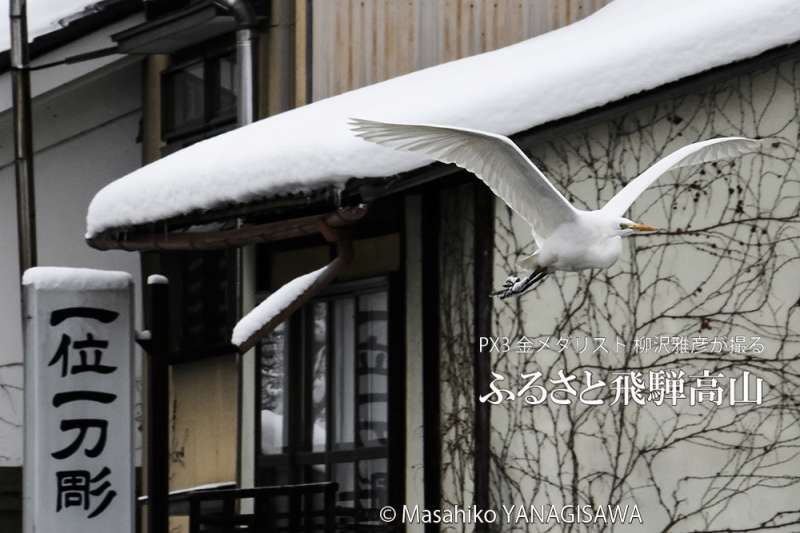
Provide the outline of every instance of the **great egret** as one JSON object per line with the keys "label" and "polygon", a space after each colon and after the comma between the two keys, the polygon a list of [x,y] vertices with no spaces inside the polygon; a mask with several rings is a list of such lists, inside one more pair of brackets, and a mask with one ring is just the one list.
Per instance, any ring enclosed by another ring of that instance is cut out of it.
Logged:
{"label": "great egret", "polygon": [[672,169],[740,155],[758,149],[761,141],[740,137],[718,138],[694,143],[681,148],[660,160],[624,187],[601,209],[588,211],[574,208],[512,140],[501,135],[471,129],[421,124],[394,124],[351,118],[350,125],[355,134],[367,141],[405,151],[418,152],[442,162],[455,164],[471,172],[488,185],[491,190],[530,225],[537,250],[520,262],[520,267],[531,272],[524,281],[512,275],[507,279],[503,289],[494,294],[503,298],[522,293],[554,271],[576,271],[595,268],[607,268],[616,262],[622,251],[621,237],[657,231],[655,227],[634,222],[622,216],[643,191],[662,175]]}

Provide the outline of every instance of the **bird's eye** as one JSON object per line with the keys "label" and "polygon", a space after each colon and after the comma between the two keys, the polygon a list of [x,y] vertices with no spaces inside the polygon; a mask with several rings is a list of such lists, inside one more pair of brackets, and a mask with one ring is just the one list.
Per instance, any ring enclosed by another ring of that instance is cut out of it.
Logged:
{"label": "bird's eye", "polygon": [[626,223],[620,223],[619,225],[619,229],[623,230],[628,228],[629,225]]}

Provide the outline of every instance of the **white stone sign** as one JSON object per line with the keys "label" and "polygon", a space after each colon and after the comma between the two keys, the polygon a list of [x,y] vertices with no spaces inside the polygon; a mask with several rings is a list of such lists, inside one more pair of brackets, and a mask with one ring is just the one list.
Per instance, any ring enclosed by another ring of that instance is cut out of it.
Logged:
{"label": "white stone sign", "polygon": [[128,273],[67,268],[39,267],[27,271],[23,277],[25,364],[25,429],[23,509],[25,533],[114,533],[134,532],[133,409],[133,340],[132,279]]}

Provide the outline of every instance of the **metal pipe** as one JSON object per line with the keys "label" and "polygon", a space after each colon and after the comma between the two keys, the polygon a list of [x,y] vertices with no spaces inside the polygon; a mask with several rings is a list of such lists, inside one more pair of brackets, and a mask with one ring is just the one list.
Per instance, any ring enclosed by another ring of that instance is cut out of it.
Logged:
{"label": "metal pipe", "polygon": [[[237,116],[238,125],[243,126],[253,122],[255,115],[254,64],[253,51],[257,36],[254,30],[257,20],[255,13],[248,0],[217,0],[217,4],[227,7],[232,13],[237,23],[236,44],[237,64],[238,68],[237,89],[238,89]],[[243,282],[248,268],[253,269],[254,265],[246,265],[245,258],[255,254],[245,254],[240,247],[236,252],[235,265],[237,274],[236,285],[236,304],[238,317],[242,316],[245,308]],[[242,223],[240,218],[236,225],[240,227]]]}
{"label": "metal pipe", "polygon": [[255,116],[254,63],[253,52],[257,38],[257,34],[254,30],[257,20],[255,13],[248,0],[217,0],[218,4],[228,8],[234,16],[237,26],[236,40],[237,60],[239,71],[237,86],[239,95],[237,107],[238,125],[242,126],[253,122]]}
{"label": "metal pipe", "polygon": [[237,118],[240,127],[250,123],[255,119],[255,91],[254,87],[255,71],[253,57],[253,51],[259,36],[254,30],[257,20],[255,12],[247,0],[217,0],[217,4],[228,8],[236,21],[236,63],[239,68],[239,76],[237,80],[237,87],[239,91],[239,99],[237,105]]}
{"label": "metal pipe", "polygon": [[11,48],[10,52],[12,76],[14,136],[18,242],[20,275],[37,264],[36,223],[33,160],[33,146],[32,141],[30,75],[28,69],[29,59],[25,0],[11,0],[10,5]]}
{"label": "metal pipe", "polygon": [[[254,28],[257,22],[256,16],[248,0],[217,0],[217,3],[227,7],[231,10],[237,25],[236,40],[236,57],[238,69],[237,86],[238,91],[237,110],[237,122],[240,127],[252,123],[256,117],[254,52],[257,35]],[[234,260],[236,273],[235,294],[237,320],[254,305],[255,251],[253,246],[236,248]],[[237,372],[239,379],[237,390],[237,411],[242,414],[244,378],[242,374],[243,364],[242,356],[237,356]],[[240,416],[237,431],[237,449],[241,454],[242,444],[242,421]],[[242,461],[238,459],[236,476],[239,486],[243,486],[242,471]],[[237,221],[237,229],[244,225],[240,217]]]}
{"label": "metal pipe", "polygon": [[217,0],[217,3],[230,9],[237,23],[238,28],[254,27],[257,21],[255,13],[251,5],[248,0]]}
{"label": "metal pipe", "polygon": [[254,44],[257,39],[256,31],[248,27],[237,30],[236,39],[237,61],[239,68],[238,84],[239,94],[237,109],[237,119],[239,126],[243,126],[253,122],[255,118],[254,60],[253,55]]}

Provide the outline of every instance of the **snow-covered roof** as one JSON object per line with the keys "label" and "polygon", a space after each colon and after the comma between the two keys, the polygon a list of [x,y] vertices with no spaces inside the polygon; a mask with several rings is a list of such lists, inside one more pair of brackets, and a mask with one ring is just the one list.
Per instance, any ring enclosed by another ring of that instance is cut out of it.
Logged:
{"label": "snow-covered roof", "polygon": [[[64,27],[71,21],[84,15],[92,12],[95,6],[104,3],[97,0],[35,0],[26,2],[27,10],[28,33],[29,41],[33,39]],[[10,46],[9,8],[10,0],[0,0],[0,51],[8,50]]]}
{"label": "snow-covered roof", "polygon": [[84,268],[60,267],[34,267],[25,271],[22,278],[22,285],[31,285],[40,290],[70,290],[75,291],[98,290],[112,290],[128,288],[134,281],[129,273],[120,271],[108,271]]}
{"label": "snow-covered roof", "polygon": [[257,306],[246,314],[235,326],[232,332],[231,343],[237,346],[241,346],[247,342],[268,324],[300,298],[332,268],[330,263],[324,267],[296,278],[287,283],[271,294]]}
{"label": "snow-covered roof", "polygon": [[577,23],[508,47],[415,72],[297,108],[185,148],[113,182],[99,192],[88,207],[87,238],[106,230],[151,222],[193,212],[331,185],[341,187],[350,177],[382,177],[413,169],[430,163],[419,156],[375,145],[355,137],[346,125],[349,117],[400,122],[420,122],[468,127],[510,135],[556,119],[567,117],[708,69],[751,57],[770,49],[800,40],[800,3],[796,0],[618,0]]}

